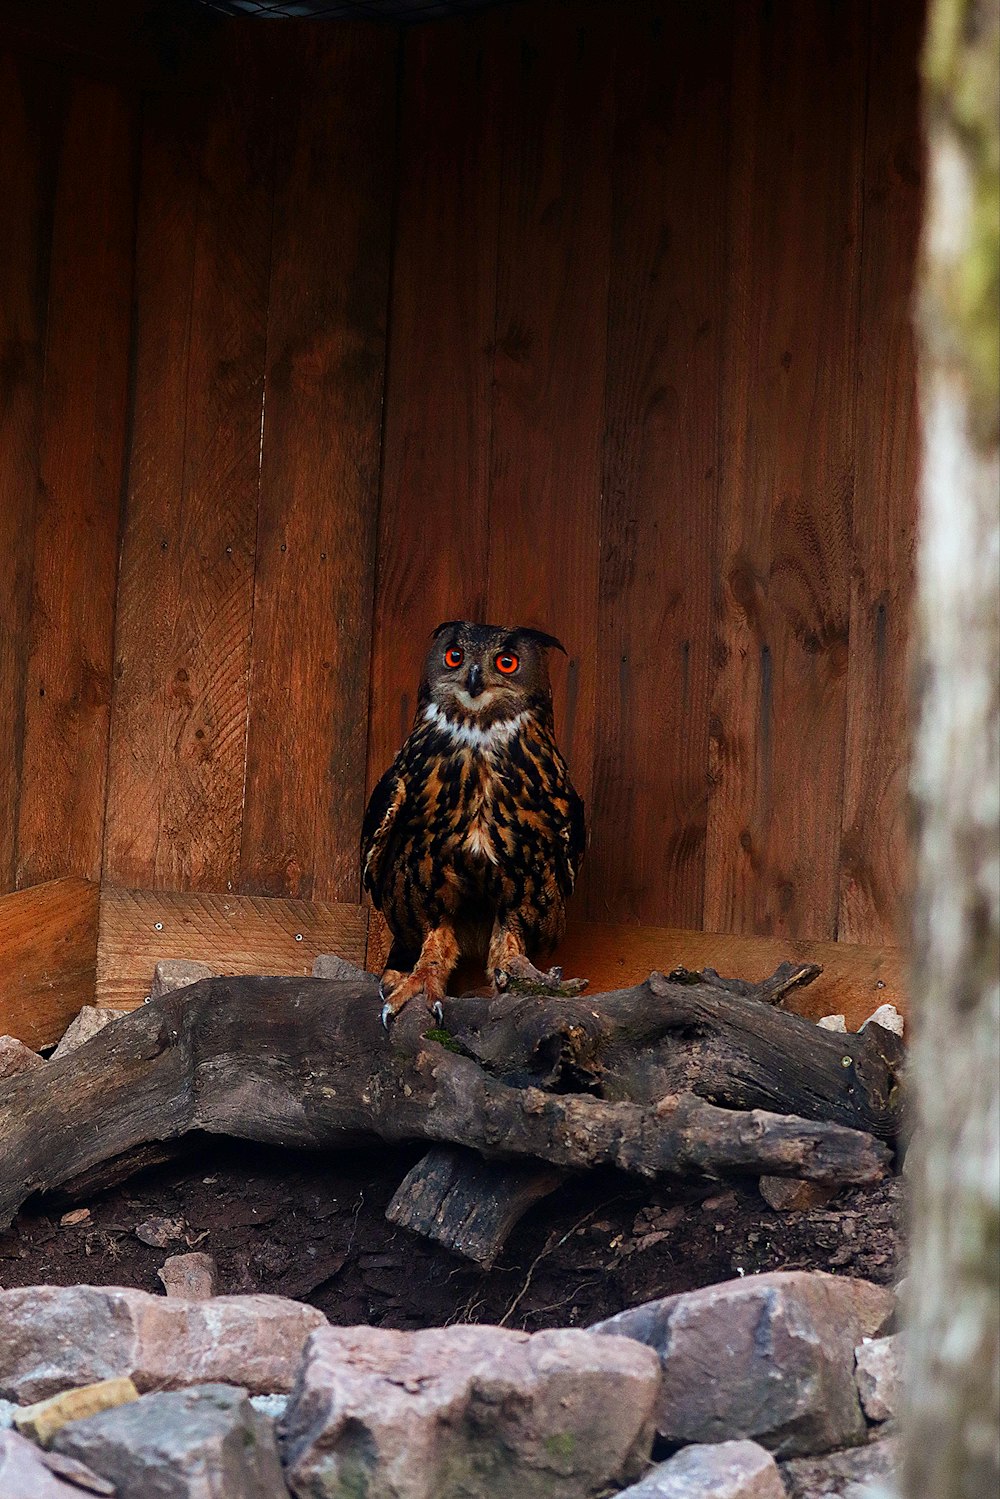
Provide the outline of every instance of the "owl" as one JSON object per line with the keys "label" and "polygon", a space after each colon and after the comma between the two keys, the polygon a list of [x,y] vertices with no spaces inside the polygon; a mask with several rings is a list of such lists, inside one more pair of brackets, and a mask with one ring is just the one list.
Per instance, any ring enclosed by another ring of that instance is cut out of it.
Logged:
{"label": "owl", "polygon": [[584,809],[556,743],[546,652],[564,648],[553,636],[531,629],[450,620],[435,629],[420,686],[412,732],[371,796],[364,819],[361,850],[364,884],[389,926],[393,940],[380,990],[384,1025],[418,994],[439,1017],[447,982],[461,955],[484,960],[497,988],[551,994],[579,993],[582,981],[562,982],[560,970],[542,973],[533,962],[551,951],[564,932],[566,903],[573,890],[586,842]]}

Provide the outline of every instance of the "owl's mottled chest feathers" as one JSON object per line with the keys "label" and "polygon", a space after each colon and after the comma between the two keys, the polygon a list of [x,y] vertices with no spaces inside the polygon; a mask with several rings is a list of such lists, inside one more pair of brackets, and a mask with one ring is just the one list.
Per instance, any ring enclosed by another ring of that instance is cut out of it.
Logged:
{"label": "owl's mottled chest feathers", "polygon": [[410,832],[413,848],[466,874],[474,885],[489,888],[497,880],[484,865],[496,870],[500,878],[514,874],[521,859],[536,856],[559,836],[559,781],[565,778],[565,768],[550,735],[527,713],[492,728],[465,734],[432,718],[412,735],[405,748],[405,776],[414,793]]}
{"label": "owl's mottled chest feathers", "polygon": [[[448,718],[432,704],[426,706],[396,761],[395,770],[401,784],[400,802],[376,895],[394,929],[416,943],[430,922],[449,917],[468,935],[466,945],[480,946],[497,911],[508,909],[528,911],[541,939],[555,940],[582,846],[582,810],[576,819],[577,798],[548,724],[529,710],[493,723]],[[577,820],[581,847],[574,848]]]}

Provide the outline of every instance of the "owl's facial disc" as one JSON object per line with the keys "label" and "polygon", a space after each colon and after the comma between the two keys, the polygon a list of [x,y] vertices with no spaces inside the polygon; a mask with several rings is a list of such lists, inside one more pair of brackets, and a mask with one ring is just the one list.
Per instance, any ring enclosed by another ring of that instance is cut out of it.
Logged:
{"label": "owl's facial disc", "polygon": [[421,690],[440,718],[462,729],[473,728],[484,733],[521,720],[527,711],[545,711],[551,697],[545,652],[558,642],[534,630],[452,620],[440,625],[434,633],[425,668]]}
{"label": "owl's facial disc", "polygon": [[[498,709],[502,718],[506,700],[511,697],[506,679],[501,676],[495,667],[496,643],[489,638],[479,640],[471,631],[450,636],[450,641],[441,652],[436,692],[437,699],[447,712],[449,706],[464,721],[471,717],[477,721],[496,718]],[[518,709],[509,702],[511,717]]]}

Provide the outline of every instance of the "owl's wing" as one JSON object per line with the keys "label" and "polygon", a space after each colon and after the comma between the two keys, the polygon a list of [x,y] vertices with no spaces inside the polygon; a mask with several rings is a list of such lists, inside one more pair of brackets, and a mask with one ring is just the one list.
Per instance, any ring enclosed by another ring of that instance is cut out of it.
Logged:
{"label": "owl's wing", "polygon": [[406,785],[397,760],[385,773],[373,791],[364,816],[361,840],[361,856],[363,884],[370,893],[376,908],[381,909],[386,860],[393,830],[406,799]]}
{"label": "owl's wing", "polygon": [[562,882],[567,894],[572,893],[576,879],[586,848],[587,839],[584,802],[567,778],[565,791],[567,803],[566,817],[560,828],[564,865]]}

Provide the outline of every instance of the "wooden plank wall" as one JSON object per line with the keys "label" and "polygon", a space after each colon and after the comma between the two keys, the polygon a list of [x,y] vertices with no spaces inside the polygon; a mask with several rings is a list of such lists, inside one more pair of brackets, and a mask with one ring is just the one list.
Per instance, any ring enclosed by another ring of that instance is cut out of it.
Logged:
{"label": "wooden plank wall", "polygon": [[134,204],[135,97],[122,85],[0,46],[0,197],[4,205],[4,229],[0,239],[0,847],[0,889],[8,890],[69,873],[95,879],[100,873],[111,677],[118,520],[125,433]]}
{"label": "wooden plank wall", "polygon": [[357,899],[357,840],[365,789],[369,665],[396,128],[398,33],[389,27],[182,25],[148,55],[150,5],[119,0],[96,11],[86,34],[62,10],[49,27],[21,8],[0,20],[0,183],[12,217],[0,251],[0,337],[0,891],[71,873],[146,888],[234,890],[325,899]]}
{"label": "wooden plank wall", "polygon": [[570,656],[553,662],[560,735],[590,809],[592,844],[577,912],[604,921],[890,944],[906,867],[901,813],[906,734],[905,652],[914,520],[913,358],[907,314],[921,202],[917,78],[921,9],[887,0],[720,0],[714,4],[556,0],[416,27],[221,22],[191,49],[197,69],[170,77],[87,62],[85,36],[59,51],[0,44],[0,186],[12,211],[0,252],[0,890],[73,874],[129,889],[218,892],[325,902],[358,900],[357,838],[364,796],[407,732],[425,639],[438,620],[464,614],[539,625],[563,637]]}
{"label": "wooden plank wall", "polygon": [[135,397],[119,588],[104,876],[113,886],[357,899],[357,833],[363,808],[372,585],[394,166],[397,37],[377,26],[225,26],[212,92],[156,99],[144,117],[136,269]]}
{"label": "wooden plank wall", "polygon": [[369,783],[381,772],[407,727],[425,639],[436,621],[470,612],[561,634],[571,658],[554,662],[557,717],[574,776],[589,802],[592,839],[579,905],[594,919],[891,944],[906,870],[901,830],[905,758],[906,640],[915,508],[912,350],[907,317],[921,198],[917,74],[921,9],[880,0],[527,6],[468,22],[413,35],[406,44],[401,125],[404,159],[396,238],[372,684]]}
{"label": "wooden plank wall", "polygon": [[848,659],[852,505],[856,463],[854,371],[857,367],[859,266],[862,254],[861,189],[866,101],[865,5],[848,1],[812,8],[813,25],[803,29],[792,7],[777,8],[764,28],[747,12],[737,16],[739,67],[733,98],[736,119],[728,210],[736,273],[730,281],[721,370],[724,408],[716,550],[715,668],[710,707],[713,792],[709,802],[706,848],[705,921],[711,929],[834,933],[841,871],[833,854],[840,837]]}

